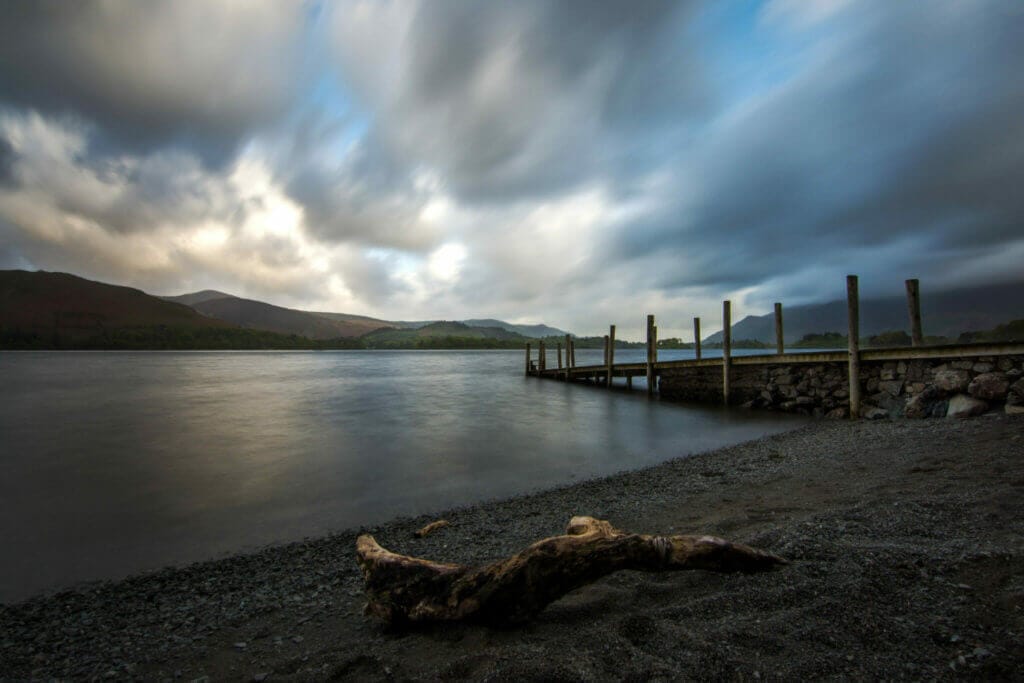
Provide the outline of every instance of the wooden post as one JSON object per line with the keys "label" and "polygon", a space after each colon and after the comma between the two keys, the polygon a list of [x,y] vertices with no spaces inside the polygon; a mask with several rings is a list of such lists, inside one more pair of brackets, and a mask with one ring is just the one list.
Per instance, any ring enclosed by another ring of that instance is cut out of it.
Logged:
{"label": "wooden post", "polygon": [[538,372],[543,372],[546,368],[546,355],[545,342],[540,340],[539,345]]}
{"label": "wooden post", "polygon": [[606,384],[609,388],[612,386],[614,359],[614,351],[616,326],[614,325],[610,325],[608,353],[608,364]]}
{"label": "wooden post", "polygon": [[558,370],[563,370],[562,355],[562,344],[559,342],[557,345],[557,366]]}
{"label": "wooden post", "polygon": [[700,320],[699,316],[693,319],[694,327],[694,336],[695,340],[694,345],[696,357],[697,360],[701,359],[701,343]]}
{"label": "wooden post", "polygon": [[647,356],[646,369],[647,391],[649,396],[654,394],[654,389],[654,323],[655,319],[653,314],[647,315]]}
{"label": "wooden post", "polygon": [[775,316],[776,350],[778,355],[784,355],[784,341],[783,322],[782,303],[777,302],[774,304]]}
{"label": "wooden post", "polygon": [[572,366],[571,351],[571,338],[570,334],[565,334],[565,381],[569,381],[571,375],[570,370]]}
{"label": "wooden post", "polygon": [[920,308],[919,279],[909,279],[905,281],[909,314],[911,326],[912,346],[916,347],[923,346],[923,337]]}
{"label": "wooden post", "polygon": [[526,343],[525,373],[528,377],[530,375],[531,367],[531,343]]}
{"label": "wooden post", "polygon": [[847,275],[848,314],[849,387],[850,414],[851,419],[859,418],[860,408],[859,354],[859,308],[858,277],[854,275]]}
{"label": "wooden post", "polygon": [[724,403],[728,406],[730,394],[730,371],[731,349],[731,301],[727,300],[723,302],[723,395]]}

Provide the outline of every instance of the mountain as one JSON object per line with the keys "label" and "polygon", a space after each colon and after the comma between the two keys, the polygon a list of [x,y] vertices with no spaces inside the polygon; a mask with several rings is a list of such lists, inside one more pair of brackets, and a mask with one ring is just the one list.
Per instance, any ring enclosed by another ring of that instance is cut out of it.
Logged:
{"label": "mountain", "polygon": [[370,330],[364,323],[332,319],[313,313],[281,307],[258,301],[229,296],[221,298],[212,299],[193,304],[192,308],[204,315],[226,321],[245,328],[271,331],[281,334],[293,334],[317,340],[360,336]]}
{"label": "mountain", "polygon": [[[921,295],[922,325],[925,336],[945,336],[955,339],[963,332],[991,329],[1010,320],[1024,318],[1024,281],[930,293],[924,290]],[[786,343],[794,342],[807,334],[830,332],[847,333],[847,301],[839,300],[826,303],[797,306],[783,309]],[[901,330],[909,331],[909,321],[905,296],[884,297],[860,301],[860,334],[865,337],[886,331]],[[733,325],[732,336],[733,340],[750,339],[770,343],[774,341],[774,313],[759,316],[748,316]],[[721,332],[717,332],[704,339],[704,343],[721,342]]]}
{"label": "mountain", "polygon": [[[416,328],[388,328],[376,330],[363,336],[360,340],[369,348],[431,348],[464,346],[473,348],[502,347],[517,347],[530,340],[523,336],[499,327],[473,327],[460,322],[448,321],[439,321]],[[455,339],[463,343],[454,343]]]}
{"label": "mountain", "polygon": [[214,290],[202,290],[202,291],[176,296],[159,296],[162,300],[175,302],[190,306],[212,300],[224,298],[236,298],[232,295]]}
{"label": "mountain", "polygon": [[386,327],[395,327],[400,326],[395,323],[366,316],[352,314],[321,312],[314,312],[311,314],[332,320],[349,324],[352,328],[361,330],[357,335],[361,335],[374,330]]}
{"label": "mountain", "polygon": [[[343,313],[306,311],[281,307],[263,302],[245,299],[214,290],[204,290],[176,296],[163,296],[159,298],[189,305],[205,315],[217,318],[248,328],[269,330],[285,334],[296,334],[316,339],[325,339],[341,337],[358,337],[378,329],[388,328],[399,329],[417,329],[444,322],[435,320],[411,321],[388,321],[367,316]],[[476,328],[497,328],[529,338],[540,338],[548,336],[564,336],[566,332],[543,324],[529,325],[518,325],[495,319],[473,319],[460,321],[463,325]],[[457,336],[476,338],[497,338],[492,336],[470,335]],[[310,316],[330,321],[329,325],[313,320]]]}
{"label": "mountain", "polygon": [[464,324],[471,327],[494,327],[503,329],[530,338],[542,338],[552,336],[565,336],[565,331],[542,324],[525,325],[513,324],[504,321],[493,319],[471,319],[460,321]]}
{"label": "mountain", "polygon": [[40,271],[0,270],[0,328],[12,339],[42,339],[47,344],[75,344],[117,329],[163,326],[180,329],[231,328],[230,324],[204,316],[184,304],[165,301],[136,289],[91,281],[71,274]]}

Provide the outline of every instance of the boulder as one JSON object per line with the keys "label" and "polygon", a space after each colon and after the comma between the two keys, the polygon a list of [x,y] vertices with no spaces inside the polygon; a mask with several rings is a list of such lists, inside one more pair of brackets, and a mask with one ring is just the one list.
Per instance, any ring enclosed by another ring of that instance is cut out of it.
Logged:
{"label": "boulder", "polygon": [[971,380],[969,371],[960,369],[947,369],[935,373],[933,384],[944,391],[951,393],[961,393],[967,391],[969,385]]}
{"label": "boulder", "polygon": [[949,400],[948,408],[946,414],[946,418],[961,417],[968,417],[984,413],[988,408],[988,404],[986,401],[963,394],[958,394]]}
{"label": "boulder", "polygon": [[864,419],[873,420],[882,419],[888,417],[889,414],[887,410],[877,407],[873,407],[866,410],[863,415]]}
{"label": "boulder", "polygon": [[1005,414],[1024,414],[1024,405],[1011,405],[1008,403],[1005,407]]}
{"label": "boulder", "polygon": [[883,381],[879,382],[878,387],[879,391],[885,392],[895,397],[900,395],[902,391],[904,383],[902,380],[890,380],[888,381]]}
{"label": "boulder", "polygon": [[825,414],[825,418],[836,419],[840,419],[848,417],[848,409],[845,407],[836,407]]}
{"label": "boulder", "polygon": [[1005,399],[1010,386],[1009,382],[1003,373],[995,372],[988,372],[976,376],[971,382],[968,387],[968,393],[975,398],[985,400],[995,400],[999,401]]}
{"label": "boulder", "polygon": [[972,368],[975,373],[983,374],[991,372],[993,369],[993,364],[986,362],[980,362],[973,364]]}
{"label": "boulder", "polygon": [[908,401],[904,410],[905,417],[910,418],[924,418],[930,416],[934,406],[944,398],[945,392],[934,386],[928,386],[922,391],[914,396]]}

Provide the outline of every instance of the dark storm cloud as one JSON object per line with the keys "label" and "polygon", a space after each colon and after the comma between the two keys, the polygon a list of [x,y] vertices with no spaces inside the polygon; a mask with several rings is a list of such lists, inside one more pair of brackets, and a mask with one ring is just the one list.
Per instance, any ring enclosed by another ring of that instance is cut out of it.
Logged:
{"label": "dark storm cloud", "polygon": [[[652,136],[664,145],[708,108],[710,93],[691,53],[691,36],[684,32],[692,3],[546,2],[494,3],[443,1],[421,3],[405,31],[384,32],[378,42],[353,40],[362,27],[340,12],[338,38],[349,72],[370,71],[353,80],[363,84],[362,94],[380,114],[380,137],[413,163],[426,163],[438,169],[461,199],[493,202],[555,194],[596,177],[616,173],[648,155]],[[380,48],[398,53],[396,72],[375,77],[366,65]],[[380,79],[390,80],[390,86],[380,87]]]}
{"label": "dark storm cloud", "polygon": [[851,267],[880,272],[897,268],[915,269],[942,282],[952,262],[978,254],[950,249],[998,245],[1024,237],[1024,125],[1024,40],[1024,12],[971,11],[978,6],[949,3],[926,4],[855,4],[844,18],[845,35],[819,52],[813,67],[754,104],[706,139],[674,166],[681,199],[667,202],[658,214],[620,234],[606,253],[640,259],[672,252],[686,256],[688,266],[663,274],[662,283],[669,287],[715,285],[725,290],[754,286],[786,273],[821,265],[838,273]]}
{"label": "dark storm cloud", "polygon": [[0,4],[0,101],[47,112],[76,115],[100,127],[91,144],[109,150],[125,147],[145,151],[171,143],[188,146],[208,161],[225,161],[239,141],[255,127],[272,121],[286,110],[302,76],[299,50],[302,24],[301,6],[293,2],[255,3],[236,13],[225,3],[182,0],[112,3],[99,0],[14,0]]}
{"label": "dark storm cloud", "polygon": [[9,141],[4,137],[0,135],[0,186],[12,187],[16,182],[15,172],[14,167],[17,160],[17,154]]}

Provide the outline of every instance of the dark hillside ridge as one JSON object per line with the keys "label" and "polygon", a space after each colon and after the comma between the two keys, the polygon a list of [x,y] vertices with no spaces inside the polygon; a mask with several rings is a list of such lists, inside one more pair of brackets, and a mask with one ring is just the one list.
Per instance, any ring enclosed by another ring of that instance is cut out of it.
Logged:
{"label": "dark hillside ridge", "polygon": [[[921,291],[922,326],[925,335],[945,336],[955,339],[963,332],[991,329],[1015,319],[1024,318],[1024,281],[936,292]],[[808,334],[830,332],[847,333],[847,305],[844,299],[826,303],[784,307],[785,342],[792,344]],[[902,330],[909,332],[909,321],[905,296],[884,297],[860,301],[860,334],[865,337],[887,331]],[[756,340],[767,343],[774,342],[774,313],[759,316],[748,316],[733,325],[731,338]],[[721,331],[704,338],[703,343],[721,342]]]}
{"label": "dark hillside ridge", "polygon": [[229,297],[210,300],[194,304],[192,308],[201,313],[245,328],[271,331],[281,334],[293,334],[316,340],[331,339],[342,337],[355,337],[365,334],[368,330],[365,324],[331,319],[312,313],[276,306],[262,302],[234,297]]}
{"label": "dark hillside ridge", "polygon": [[180,303],[189,306],[193,306],[197,304],[212,300],[226,298],[237,298],[232,295],[215,290],[203,290],[197,292],[175,296],[159,296],[158,298],[168,301]]}
{"label": "dark hillside ridge", "polygon": [[155,326],[172,326],[178,328],[232,328],[230,324],[205,316],[183,304],[166,301],[136,289],[92,281],[66,273],[39,271],[8,270],[0,272],[0,328],[30,333],[51,335],[55,333],[66,339],[89,337],[99,330],[126,327]]}
{"label": "dark hillside ridge", "polygon": [[514,324],[495,319],[472,319],[460,321],[464,324],[471,327],[497,327],[530,338],[541,338],[553,336],[563,336],[568,333],[563,330],[555,328],[542,324]]}

